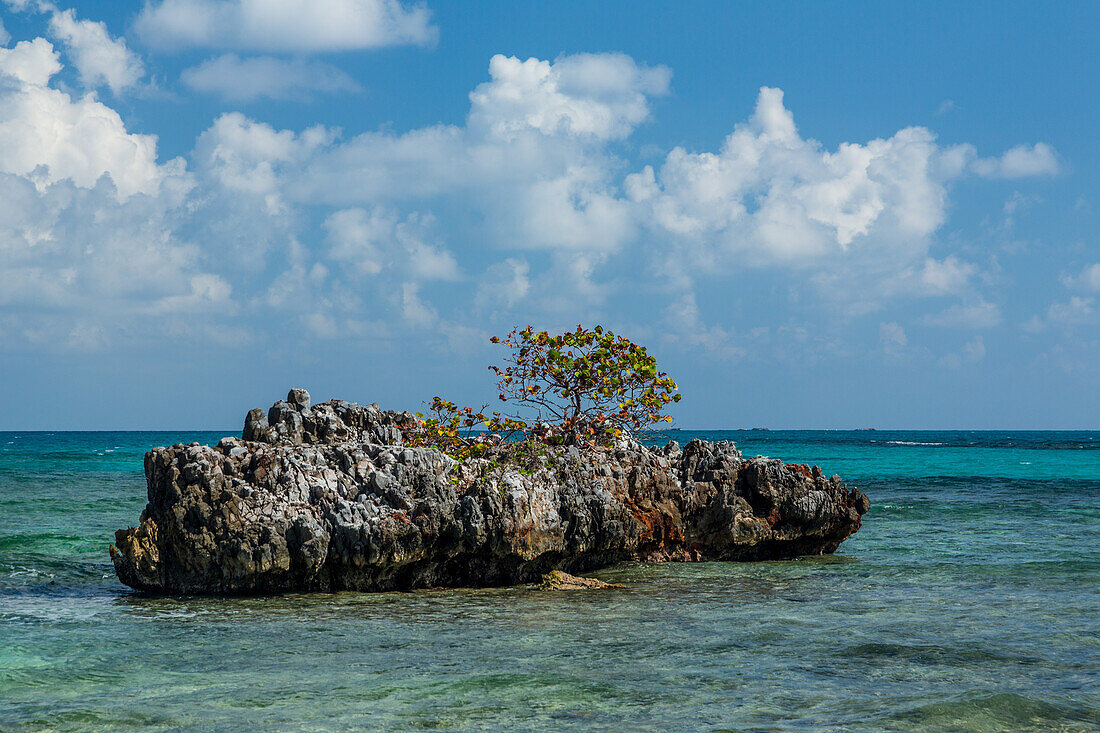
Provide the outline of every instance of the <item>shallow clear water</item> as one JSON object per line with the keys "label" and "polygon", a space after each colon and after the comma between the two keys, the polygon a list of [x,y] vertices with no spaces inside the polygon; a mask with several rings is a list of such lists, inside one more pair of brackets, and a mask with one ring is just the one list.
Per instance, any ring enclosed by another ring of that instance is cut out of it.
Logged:
{"label": "shallow clear water", "polygon": [[105,550],[116,528],[134,525],[145,503],[141,454],[154,444],[216,440],[224,433],[0,433],[0,730],[344,730],[350,728],[725,730],[1100,730],[1100,432],[742,432],[673,433],[682,443],[694,435],[733,439],[746,452],[817,464],[867,491],[873,503],[862,529],[833,556],[775,563],[631,565],[601,571],[598,576],[627,584],[627,589],[549,594],[526,588],[239,599],[146,598],[117,583]]}

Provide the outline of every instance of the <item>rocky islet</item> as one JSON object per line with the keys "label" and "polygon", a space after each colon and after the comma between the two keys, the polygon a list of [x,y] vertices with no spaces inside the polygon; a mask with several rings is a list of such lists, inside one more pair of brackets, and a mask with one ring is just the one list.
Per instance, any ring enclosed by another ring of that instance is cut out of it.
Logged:
{"label": "rocky islet", "polygon": [[506,445],[490,455],[458,461],[438,449],[406,446],[403,439],[415,416],[339,400],[312,405],[305,389],[294,389],[266,412],[252,409],[246,418],[242,439],[227,436],[215,446],[194,444],[155,448],[144,457],[149,501],[136,528],[119,530],[110,551],[119,580],[137,590],[170,594],[263,594],[310,591],[377,591],[449,586],[485,586],[534,582],[553,570],[581,573],[623,561],[765,560],[831,553],[858,528],[870,504],[866,495],[817,469],[764,457],[744,458],[731,442],[694,441],[651,448],[627,439],[608,449],[538,446],[519,459],[515,445]]}

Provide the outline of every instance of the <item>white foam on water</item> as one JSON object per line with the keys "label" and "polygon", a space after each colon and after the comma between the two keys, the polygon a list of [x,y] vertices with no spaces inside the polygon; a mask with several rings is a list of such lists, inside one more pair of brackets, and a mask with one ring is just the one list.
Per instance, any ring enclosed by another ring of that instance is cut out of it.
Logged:
{"label": "white foam on water", "polygon": [[41,597],[20,597],[22,598],[7,600],[0,608],[0,613],[6,620],[29,619],[57,622],[89,621],[105,613],[111,613],[111,606],[109,600],[84,598],[76,599],[61,599]]}
{"label": "white foam on water", "polygon": [[30,567],[20,566],[10,572],[10,577],[22,577],[55,579],[55,574],[51,572],[43,571]]}

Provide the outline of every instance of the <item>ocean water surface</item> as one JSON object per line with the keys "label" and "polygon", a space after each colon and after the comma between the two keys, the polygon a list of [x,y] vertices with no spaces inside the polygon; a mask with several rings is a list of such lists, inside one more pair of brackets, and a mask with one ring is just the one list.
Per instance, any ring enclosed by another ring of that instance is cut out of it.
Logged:
{"label": "ocean water surface", "polygon": [[1100,432],[680,431],[674,438],[733,439],[744,452],[818,465],[866,491],[873,503],[862,528],[834,556],[754,564],[716,563],[618,566],[595,574],[628,585],[624,590],[551,593],[522,588],[224,599],[144,597],[117,582],[106,551],[115,529],[135,524],[145,503],[142,454],[153,445],[216,440],[228,432],[210,433],[0,433],[0,730],[188,730],[235,731],[348,729],[1070,731],[1100,731]]}

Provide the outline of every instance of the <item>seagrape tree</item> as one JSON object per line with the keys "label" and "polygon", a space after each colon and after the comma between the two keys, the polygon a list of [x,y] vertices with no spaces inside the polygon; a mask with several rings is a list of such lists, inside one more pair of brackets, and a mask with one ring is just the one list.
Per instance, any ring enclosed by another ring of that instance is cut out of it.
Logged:
{"label": "seagrape tree", "polygon": [[489,339],[510,349],[502,364],[488,367],[498,378],[498,397],[505,407],[493,412],[458,406],[437,396],[433,399],[427,415],[418,413],[418,422],[408,437],[416,445],[435,445],[461,456],[481,454],[491,446],[519,437],[544,443],[595,447],[608,444],[621,435],[636,436],[658,423],[673,421],[664,411],[669,405],[682,399],[675,382],[657,368],[655,358],[642,346],[597,325],[590,330],[578,325],[576,329],[556,336],[530,327],[513,329],[507,336]]}

